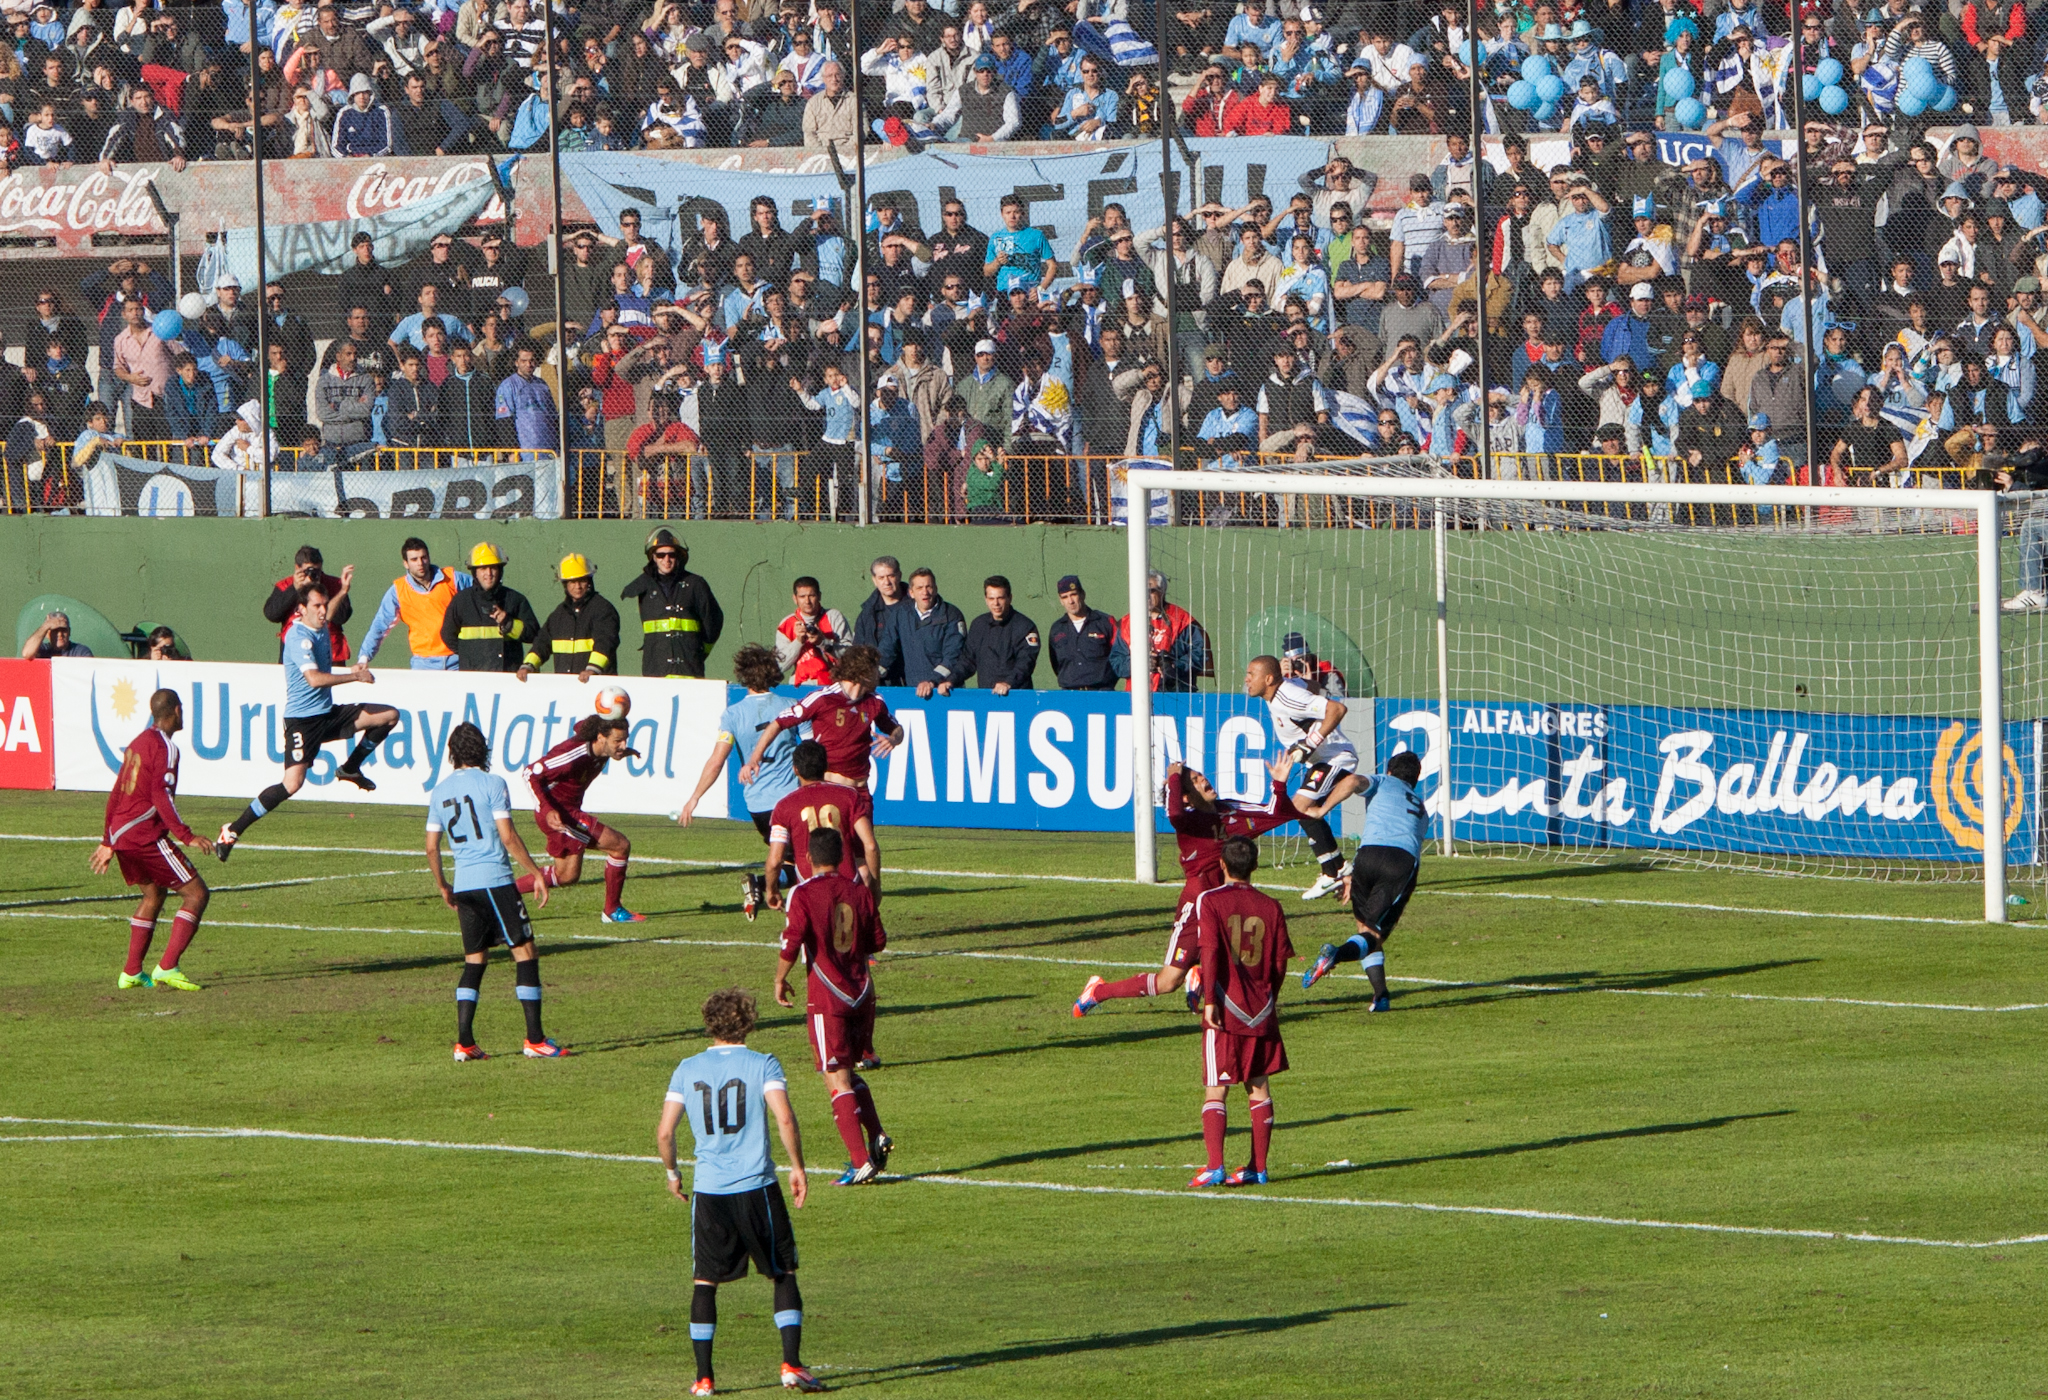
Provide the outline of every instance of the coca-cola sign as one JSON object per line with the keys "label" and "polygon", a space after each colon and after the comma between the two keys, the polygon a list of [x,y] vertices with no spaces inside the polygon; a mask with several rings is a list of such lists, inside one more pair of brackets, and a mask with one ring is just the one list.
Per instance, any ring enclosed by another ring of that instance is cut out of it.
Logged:
{"label": "coca-cola sign", "polygon": [[[435,195],[492,177],[489,166],[482,160],[463,160],[457,163],[426,170],[399,170],[380,160],[370,164],[350,183],[345,203],[345,217],[354,220],[389,213]],[[503,218],[502,202],[495,199],[482,217],[485,221]]]}
{"label": "coca-cola sign", "polygon": [[[54,235],[65,241],[87,241],[94,232],[117,232],[140,235],[163,230],[147,192],[154,166],[116,168],[110,175],[93,166],[54,173],[43,167],[12,171],[0,180],[0,233],[28,233]],[[48,179],[52,173],[71,179]]]}

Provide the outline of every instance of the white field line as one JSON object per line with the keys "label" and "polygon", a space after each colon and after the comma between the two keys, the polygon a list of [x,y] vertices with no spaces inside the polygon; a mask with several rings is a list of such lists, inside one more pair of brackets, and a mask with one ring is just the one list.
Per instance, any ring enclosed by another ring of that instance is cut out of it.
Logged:
{"label": "white field line", "polygon": [[[1251,1192],[1197,1193],[1179,1190],[971,1178],[942,1174],[893,1177],[902,1184],[937,1185],[1104,1196],[1399,1211],[1682,1232],[1974,1250],[2048,1242],[2048,1233],[1980,1241],[1952,1240],[1858,1232],[1676,1221],[1506,1207],[1473,1206],[1363,1198],[1268,1195]],[[468,1143],[282,1130],[0,1116],[0,1123],[28,1126],[74,1126],[139,1130],[142,1134],[228,1139],[260,1139],[503,1154],[659,1165],[657,1157],[505,1144]],[[97,1134],[78,1140],[101,1140],[126,1134]]]}
{"label": "white field line", "polygon": [[[1984,927],[1981,919],[1739,906],[1712,903],[1603,897],[1586,895],[1497,891],[1454,891],[1423,887],[1416,894],[1422,897],[1558,902],[1804,919],[1913,924],[1973,928]],[[887,874],[962,879],[1133,886],[1134,881],[1118,878],[1036,873],[998,872],[912,867],[883,867]],[[416,855],[419,851],[397,848],[285,845],[264,845],[238,842],[239,851],[383,855]],[[667,858],[636,854],[633,861],[652,865],[719,870],[752,870],[755,863]],[[98,838],[0,833],[0,840],[40,842],[94,842]],[[1296,889],[1276,884],[1275,889]]]}
{"label": "white field line", "polygon": [[[1437,979],[1394,975],[1386,980],[1445,990],[1508,990],[1549,995],[1583,993],[1695,1000],[1726,999],[1744,1001],[1994,1014],[2048,1009],[2048,1003],[1989,1005],[1908,1002],[1860,998],[1628,988],[1580,988],[1567,985]],[[941,949],[937,950],[885,950],[883,959],[955,958],[1108,969],[1148,969],[1158,965],[1151,961],[1126,961]],[[331,926],[276,922],[207,919],[205,926],[315,933],[367,934],[453,938],[460,936],[453,930],[386,927]],[[603,943],[679,947],[776,949],[779,943],[756,940],[726,940],[661,937],[629,938],[604,935],[556,934],[542,927],[542,936]],[[0,908],[0,917],[111,923],[111,916],[43,913],[39,911]],[[1363,981],[1363,974],[1332,973],[1331,977]]]}
{"label": "white field line", "polygon": [[[316,876],[209,887],[212,893],[241,892],[308,885],[329,882],[426,873],[426,867],[404,870],[389,870]],[[43,900],[19,900],[0,903],[0,911],[50,908],[68,905],[111,902],[132,902],[137,896],[125,886],[121,892],[103,895],[61,897]]]}

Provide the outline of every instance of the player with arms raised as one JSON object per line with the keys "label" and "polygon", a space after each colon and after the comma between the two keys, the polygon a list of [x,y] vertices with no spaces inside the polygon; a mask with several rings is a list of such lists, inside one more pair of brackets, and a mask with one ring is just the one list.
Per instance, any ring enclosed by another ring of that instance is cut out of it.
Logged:
{"label": "player with arms raised", "polygon": [[[711,748],[696,787],[676,819],[683,828],[690,825],[699,802],[722,775],[728,756],[736,752],[751,753],[756,739],[770,727],[787,702],[772,691],[783,679],[783,672],[772,650],[752,644],[739,648],[733,659],[734,679],[749,692],[722,712]],[[777,803],[798,785],[789,761],[798,739],[790,730],[778,730],[753,778],[744,784],[747,809],[765,844],[770,840],[771,816]],[[750,873],[742,876],[742,911],[748,922],[754,921],[768,894],[762,876]]]}
{"label": "player with arms raised", "polygon": [[[1317,692],[1304,678],[1284,675],[1280,660],[1263,654],[1248,662],[1243,687],[1245,695],[1267,701],[1271,722],[1290,762],[1306,762],[1309,770],[1295,795],[1297,803],[1322,801],[1348,775],[1355,775],[1359,761],[1355,747],[1338,729],[1348,710],[1342,701]],[[1326,818],[1305,816],[1300,823],[1320,867],[1319,877],[1300,897],[1307,903],[1339,890],[1342,882],[1343,858]]]}
{"label": "player with arms raised", "polygon": [[330,692],[334,687],[351,683],[374,684],[374,676],[360,659],[349,672],[333,672],[328,618],[329,595],[319,583],[308,583],[298,590],[298,614],[286,631],[282,652],[287,696],[283,725],[286,753],[283,781],[263,790],[234,821],[223,826],[214,844],[214,854],[225,863],[242,833],[299,791],[322,744],[358,733],[362,735],[334,776],[368,792],[376,786],[361,770],[361,765],[398,724],[398,713],[393,707],[369,704],[335,705]]}
{"label": "player with arms raised", "polygon": [[610,759],[637,755],[629,744],[629,720],[624,716],[590,715],[577,722],[569,736],[522,770],[536,799],[535,820],[552,861],[551,870],[520,878],[518,890],[528,894],[544,882],[557,887],[575,884],[580,878],[584,850],[594,847],[605,855],[603,923],[644,922],[644,916],[625,909],[621,901],[631,849],[629,838],[593,818],[581,808],[588,788],[603,772]]}
{"label": "player with arms raised", "polygon": [[1073,1016],[1082,1018],[1104,1000],[1168,994],[1187,981],[1189,1010],[1199,1007],[1200,981],[1193,917],[1198,896],[1224,883],[1220,852],[1223,842],[1232,836],[1256,837],[1293,821],[1307,825],[1333,809],[1363,784],[1354,772],[1340,776],[1319,801],[1287,796],[1284,785],[1294,763],[1286,756],[1269,765],[1274,785],[1264,802],[1221,800],[1205,775],[1176,762],[1168,767],[1165,809],[1176,838],[1185,880],[1164,963],[1158,971],[1111,981],[1092,975],[1073,1007]]}
{"label": "player with arms raised", "polygon": [[[175,807],[180,751],[171,737],[183,728],[182,702],[175,691],[160,688],[149,697],[152,723],[129,744],[106,804],[103,838],[90,857],[90,869],[99,876],[116,860],[126,884],[141,888],[141,898],[131,919],[128,961],[117,981],[117,989],[159,986],[192,992],[202,988],[179,970],[180,957],[195,936],[210,896],[207,885],[171,842],[210,852],[213,843],[189,830]],[[151,973],[142,969],[160,911],[171,889],[179,892],[181,903],[164,956]]]}
{"label": "player with arms raised", "polygon": [[893,1144],[884,1131],[871,1091],[855,1070],[859,1051],[871,1042],[876,1003],[869,961],[887,942],[871,891],[839,872],[843,849],[839,832],[822,827],[809,835],[809,856],[818,873],[793,888],[773,987],[777,1004],[788,1008],[795,1004],[786,979],[801,957],[808,969],[805,1009],[814,1056],[830,1090],[834,1122],[848,1150],[850,1162],[838,1185],[860,1185],[882,1173]]}
{"label": "player with arms raised", "polygon": [[[756,1023],[756,999],[737,987],[714,993],[701,1008],[711,1047],[681,1062],[671,1077],[656,1133],[669,1193],[690,1205],[694,1284],[689,1327],[699,1375],[690,1393],[695,1397],[715,1394],[712,1360],[719,1285],[743,1280],[750,1264],[774,1283],[774,1322],[782,1341],[781,1385],[808,1394],[826,1389],[800,1362],[802,1303],[796,1277],[799,1255],[770,1150],[767,1127],[772,1116],[790,1165],[790,1185],[795,1208],[803,1208],[809,1191],[799,1132],[789,1100],[785,1073],[777,1057],[747,1049],[744,1042]],[[682,1190],[675,1130],[686,1119],[695,1139],[692,1192]]]}
{"label": "player with arms raised", "polygon": [[778,732],[808,723],[811,738],[825,747],[828,765],[826,780],[857,788],[867,787],[872,757],[886,756],[903,737],[903,731],[875,691],[881,676],[880,656],[873,647],[857,646],[846,649],[834,662],[831,685],[820,688],[777,714],[773,725],[762,732],[740,774],[741,782],[751,784]]}
{"label": "player with arms raised", "polygon": [[[429,794],[425,849],[432,878],[445,904],[457,912],[466,957],[456,993],[458,1024],[453,1056],[457,1063],[490,1058],[474,1041],[473,1021],[490,947],[501,943],[510,950],[514,963],[516,993],[526,1020],[524,1055],[530,1058],[561,1058],[568,1053],[544,1034],[541,1010],[542,991],[536,947],[526,911],[508,859],[510,851],[529,872],[538,905],[546,907],[549,889],[513,824],[509,791],[503,779],[489,772],[489,744],[476,724],[465,722],[451,730],[445,745],[452,772]],[[456,875],[452,887],[444,875],[440,843],[444,834],[453,848]]]}
{"label": "player with arms raised", "polygon": [[1323,945],[1313,965],[1303,975],[1302,986],[1311,987],[1340,962],[1361,961],[1374,993],[1371,1011],[1384,1012],[1391,1009],[1384,971],[1384,947],[1415,888],[1419,873],[1419,857],[1428,822],[1427,808],[1414,790],[1421,777],[1421,761],[1414,752],[1401,752],[1389,759],[1385,774],[1373,780],[1366,791],[1367,807],[1358,850],[1346,882],[1346,894],[1352,908],[1357,932],[1342,945]]}
{"label": "player with arms raised", "polygon": [[[1249,884],[1258,862],[1257,847],[1249,838],[1231,837],[1221,844],[1225,883],[1197,900],[1196,921],[1203,980],[1203,1062],[1205,1093],[1202,1120],[1207,1166],[1190,1181],[1190,1188],[1265,1184],[1274,1117],[1269,1078],[1289,1067],[1278,1021],[1278,995],[1293,953],[1281,905]],[[1250,1164],[1226,1176],[1224,1165],[1228,1089],[1233,1083],[1245,1086],[1249,1100],[1252,1144]]]}

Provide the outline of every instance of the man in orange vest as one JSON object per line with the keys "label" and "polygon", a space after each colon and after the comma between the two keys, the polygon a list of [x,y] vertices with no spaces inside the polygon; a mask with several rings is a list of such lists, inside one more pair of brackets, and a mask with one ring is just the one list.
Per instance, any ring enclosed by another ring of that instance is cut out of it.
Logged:
{"label": "man in orange vest", "polygon": [[371,623],[360,653],[361,663],[368,666],[388,632],[397,624],[404,625],[411,651],[411,668],[419,670],[458,670],[456,655],[441,639],[443,617],[458,592],[474,585],[472,576],[433,564],[427,543],[413,536],[402,543],[401,554],[405,572],[390,585]]}

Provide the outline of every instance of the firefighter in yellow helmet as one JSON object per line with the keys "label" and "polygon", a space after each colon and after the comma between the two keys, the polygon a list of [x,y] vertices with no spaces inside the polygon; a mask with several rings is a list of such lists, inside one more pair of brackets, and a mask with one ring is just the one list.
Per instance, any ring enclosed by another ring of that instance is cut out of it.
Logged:
{"label": "firefighter in yellow helmet", "polygon": [[503,584],[507,558],[488,542],[474,546],[468,560],[475,586],[458,593],[443,616],[441,640],[457,655],[457,669],[464,671],[512,672],[518,669],[526,648],[539,634],[539,623],[526,597]]}
{"label": "firefighter in yellow helmet", "polygon": [[553,610],[525,654],[517,676],[521,680],[552,658],[556,674],[576,674],[585,683],[593,676],[616,675],[621,623],[617,609],[596,590],[595,570],[586,556],[576,552],[563,556],[555,573],[563,588],[563,601]]}
{"label": "firefighter in yellow helmet", "polygon": [[642,633],[642,675],[704,677],[707,657],[722,633],[724,616],[707,580],[687,570],[688,548],[669,528],[659,527],[648,535],[645,550],[648,562],[642,572],[629,582],[620,597],[637,600]]}

